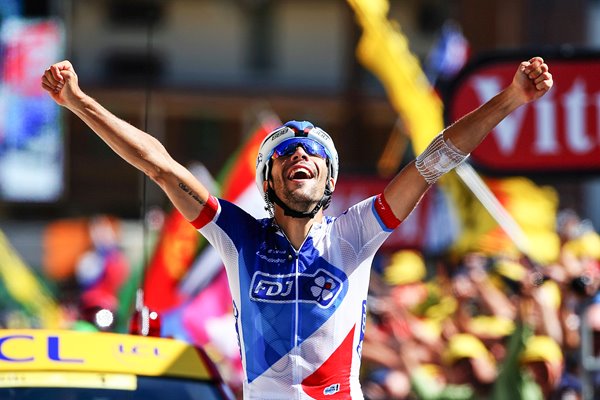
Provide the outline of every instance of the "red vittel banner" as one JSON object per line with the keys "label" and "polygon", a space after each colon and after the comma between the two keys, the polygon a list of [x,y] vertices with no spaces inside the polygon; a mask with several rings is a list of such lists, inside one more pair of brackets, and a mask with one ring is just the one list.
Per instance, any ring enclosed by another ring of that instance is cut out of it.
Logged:
{"label": "red vittel banner", "polygon": [[[475,165],[494,172],[507,173],[581,172],[600,171],[600,55],[594,57],[588,56],[577,59],[545,58],[554,79],[554,86],[545,96],[516,110],[497,126],[471,156],[471,160]],[[484,103],[511,82],[521,59],[508,60],[504,59],[496,62],[489,61],[469,69],[458,81],[446,102],[448,123],[452,122]]]}

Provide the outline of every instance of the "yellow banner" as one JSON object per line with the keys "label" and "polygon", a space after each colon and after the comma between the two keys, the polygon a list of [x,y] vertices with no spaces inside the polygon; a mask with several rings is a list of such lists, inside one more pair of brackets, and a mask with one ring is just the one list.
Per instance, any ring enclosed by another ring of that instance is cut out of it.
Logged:
{"label": "yellow banner", "polygon": [[148,376],[168,376],[186,378],[211,379],[211,372],[194,347],[184,342],[171,339],[110,333],[80,332],[61,330],[32,330],[0,330],[0,372],[45,371],[99,372],[117,374],[132,374]]}

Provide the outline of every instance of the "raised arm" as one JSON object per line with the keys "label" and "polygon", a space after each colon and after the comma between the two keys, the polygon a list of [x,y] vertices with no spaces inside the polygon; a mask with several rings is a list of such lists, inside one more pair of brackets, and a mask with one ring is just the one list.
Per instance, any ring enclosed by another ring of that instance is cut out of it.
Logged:
{"label": "raised arm", "polygon": [[45,71],[42,77],[42,86],[58,104],[67,108],[75,114],[83,121],[122,158],[135,167],[143,172],[160,186],[183,216],[190,221],[196,219],[209,196],[207,189],[185,168],[171,157],[161,143],[153,137],[112,114],[96,101],[87,95],[79,88],[77,76],[73,67],[69,61],[62,61],[51,66]]}
{"label": "raised arm", "polygon": [[384,196],[397,218],[401,220],[405,219],[415,207],[425,192],[443,173],[447,172],[474,150],[483,140],[502,120],[519,107],[539,98],[549,91],[553,84],[552,76],[542,58],[535,57],[520,64],[513,78],[512,83],[483,105],[466,115],[444,130],[417,159],[409,164],[399,172],[384,190]]}

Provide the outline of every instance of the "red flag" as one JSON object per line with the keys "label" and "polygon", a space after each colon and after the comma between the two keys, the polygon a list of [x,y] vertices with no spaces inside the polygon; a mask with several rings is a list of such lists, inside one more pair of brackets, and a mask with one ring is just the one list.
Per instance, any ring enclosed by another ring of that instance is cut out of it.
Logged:
{"label": "red flag", "polygon": [[168,309],[178,304],[181,300],[177,288],[180,280],[188,270],[197,253],[200,241],[200,237],[194,227],[181,215],[177,209],[173,209],[166,219],[157,245],[154,254],[147,267],[147,274],[143,283],[145,304],[151,309],[160,312]]}

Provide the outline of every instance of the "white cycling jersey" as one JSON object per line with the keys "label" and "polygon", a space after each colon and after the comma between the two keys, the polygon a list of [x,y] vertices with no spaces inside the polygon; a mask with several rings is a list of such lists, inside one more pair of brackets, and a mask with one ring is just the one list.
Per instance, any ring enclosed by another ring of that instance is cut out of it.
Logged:
{"label": "white cycling jersey", "polygon": [[371,264],[375,253],[399,222],[393,215],[381,194],[363,201],[335,218],[326,216],[320,224],[314,224],[300,249],[296,251],[271,218],[257,220],[232,203],[212,197],[194,224],[220,254],[226,268],[231,292],[244,373],[244,399],[363,399],[359,381],[360,358],[366,319],[366,304]]}

